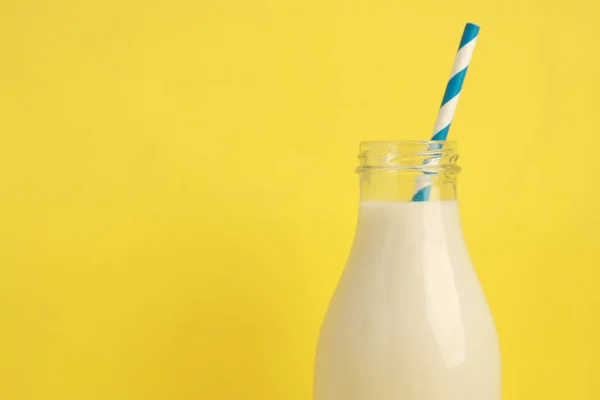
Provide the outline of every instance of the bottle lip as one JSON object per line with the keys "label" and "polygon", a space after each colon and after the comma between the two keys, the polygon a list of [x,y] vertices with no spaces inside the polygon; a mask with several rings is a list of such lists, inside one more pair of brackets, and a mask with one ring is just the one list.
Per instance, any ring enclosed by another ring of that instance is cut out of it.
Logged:
{"label": "bottle lip", "polygon": [[455,141],[399,140],[397,141],[364,141],[360,143],[360,152],[358,156],[360,164],[356,172],[361,173],[374,170],[397,171],[413,171],[428,174],[454,175],[460,173],[460,168],[456,163],[458,159],[457,145]]}
{"label": "bottle lip", "polygon": [[421,145],[432,145],[439,144],[451,147],[456,147],[457,142],[453,140],[377,140],[373,141],[360,141],[360,147],[362,151],[364,147],[383,146],[398,146]]}

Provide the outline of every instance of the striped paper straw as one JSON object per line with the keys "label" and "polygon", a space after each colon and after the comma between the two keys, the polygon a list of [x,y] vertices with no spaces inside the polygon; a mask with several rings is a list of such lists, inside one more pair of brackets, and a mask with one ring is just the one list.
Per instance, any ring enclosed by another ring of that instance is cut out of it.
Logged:
{"label": "striped paper straw", "polygon": [[[439,112],[434,128],[434,133],[431,140],[446,140],[456,109],[461,91],[468,67],[472,57],[480,28],[477,24],[467,23],[465,27],[451,73],[449,81],[447,85]],[[431,185],[423,182],[418,182],[412,201],[428,201],[431,189]],[[434,144],[429,147],[430,150],[441,149],[441,144]],[[439,162],[439,158],[426,160],[426,164],[431,164]]]}

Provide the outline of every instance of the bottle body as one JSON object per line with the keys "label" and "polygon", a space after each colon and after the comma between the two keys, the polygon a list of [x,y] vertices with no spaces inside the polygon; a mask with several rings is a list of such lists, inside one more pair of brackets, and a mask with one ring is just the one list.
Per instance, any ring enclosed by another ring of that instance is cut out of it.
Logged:
{"label": "bottle body", "polygon": [[386,200],[368,200],[369,196],[363,193],[355,239],[348,261],[329,307],[321,332],[317,352],[315,375],[315,400],[501,400],[500,362],[497,336],[492,316],[467,251],[462,232],[456,199],[438,199],[422,202]]}

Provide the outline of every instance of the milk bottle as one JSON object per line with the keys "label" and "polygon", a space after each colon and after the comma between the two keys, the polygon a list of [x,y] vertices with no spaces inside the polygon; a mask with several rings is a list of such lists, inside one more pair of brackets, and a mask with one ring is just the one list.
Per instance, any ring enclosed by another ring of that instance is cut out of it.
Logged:
{"label": "milk bottle", "polygon": [[[361,145],[359,174],[361,179],[361,197],[356,234],[349,258],[322,325],[316,357],[314,400],[497,400],[501,398],[500,360],[497,336],[492,316],[467,251],[461,228],[456,193],[456,178],[460,169],[456,164],[457,156],[455,142],[439,142],[436,150],[431,150],[432,142],[366,142]],[[417,180],[422,185],[424,180],[431,188],[429,201],[411,202]]]}

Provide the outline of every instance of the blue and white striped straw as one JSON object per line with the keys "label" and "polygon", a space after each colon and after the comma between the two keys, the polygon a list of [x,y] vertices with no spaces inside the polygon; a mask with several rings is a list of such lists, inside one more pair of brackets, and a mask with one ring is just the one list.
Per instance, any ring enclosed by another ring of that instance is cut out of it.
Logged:
{"label": "blue and white striped straw", "polygon": [[[465,27],[451,73],[449,81],[447,85],[439,112],[434,128],[434,133],[431,140],[446,140],[456,109],[463,84],[469,64],[471,60],[476,43],[480,27],[472,23],[468,23]],[[431,186],[424,182],[418,184],[414,195],[411,201],[427,201],[431,190]],[[439,149],[441,145],[432,145],[429,150]],[[434,160],[429,163],[434,163],[439,162],[439,158]]]}

